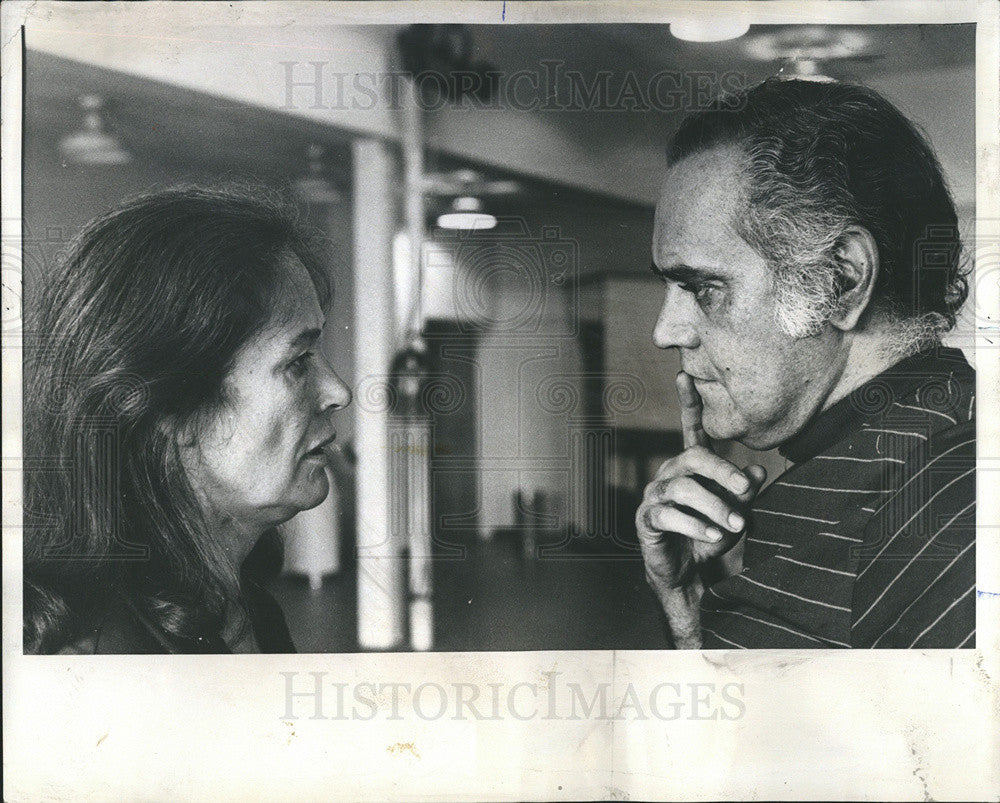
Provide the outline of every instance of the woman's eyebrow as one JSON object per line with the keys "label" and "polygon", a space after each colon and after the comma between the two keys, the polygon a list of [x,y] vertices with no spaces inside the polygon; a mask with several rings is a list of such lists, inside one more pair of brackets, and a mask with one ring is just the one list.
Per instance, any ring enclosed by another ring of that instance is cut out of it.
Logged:
{"label": "woman's eyebrow", "polygon": [[292,350],[311,345],[316,342],[323,332],[318,328],[311,328],[301,332],[292,339],[289,344],[289,349]]}

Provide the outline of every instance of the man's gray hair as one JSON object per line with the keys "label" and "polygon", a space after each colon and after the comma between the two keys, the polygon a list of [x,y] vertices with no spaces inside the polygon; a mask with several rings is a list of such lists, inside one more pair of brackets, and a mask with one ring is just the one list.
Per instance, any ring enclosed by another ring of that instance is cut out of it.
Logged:
{"label": "man's gray hair", "polygon": [[779,326],[793,338],[817,334],[839,303],[841,275],[835,255],[849,226],[868,229],[877,244],[880,267],[871,312],[891,321],[897,350],[913,351],[937,340],[955,324],[955,315],[968,294],[955,208],[936,157],[923,136],[892,104],[870,89],[856,85],[772,79],[738,94],[724,96],[684,121],[668,149],[671,162],[715,146],[733,145],[746,154],[745,180],[735,222],[738,232],[773,267]]}

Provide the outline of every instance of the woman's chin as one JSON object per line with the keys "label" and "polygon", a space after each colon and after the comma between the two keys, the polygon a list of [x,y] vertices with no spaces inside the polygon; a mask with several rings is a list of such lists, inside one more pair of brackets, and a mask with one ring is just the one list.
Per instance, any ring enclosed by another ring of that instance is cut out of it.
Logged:
{"label": "woman's chin", "polygon": [[318,471],[306,481],[299,483],[292,493],[286,495],[280,504],[267,505],[267,517],[271,526],[276,526],[284,523],[303,511],[317,507],[325,500],[329,492],[329,481],[325,471]]}
{"label": "woman's chin", "polygon": [[298,505],[299,510],[307,510],[315,507],[322,503],[326,498],[330,489],[328,476],[326,470],[316,470],[310,474],[308,481],[302,489],[301,504]]}

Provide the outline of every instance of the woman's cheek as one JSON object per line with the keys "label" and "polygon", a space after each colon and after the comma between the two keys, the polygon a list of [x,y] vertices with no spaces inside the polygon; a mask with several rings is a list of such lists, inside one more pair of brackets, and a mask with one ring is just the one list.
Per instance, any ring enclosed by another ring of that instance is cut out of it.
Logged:
{"label": "woman's cheek", "polygon": [[286,425],[279,411],[274,411],[269,417],[269,419],[263,429],[263,436],[261,440],[263,452],[268,455],[273,454],[279,451],[283,441],[284,431]]}

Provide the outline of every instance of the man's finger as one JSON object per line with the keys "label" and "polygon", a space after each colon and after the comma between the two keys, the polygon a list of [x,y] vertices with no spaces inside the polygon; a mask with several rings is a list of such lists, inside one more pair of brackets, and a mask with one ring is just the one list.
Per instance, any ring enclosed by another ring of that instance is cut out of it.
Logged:
{"label": "man's finger", "polygon": [[743,471],[751,481],[751,490],[755,496],[767,478],[767,470],[762,466],[758,464],[752,464]]}
{"label": "man's finger", "polygon": [[765,468],[757,463],[746,467],[742,472],[749,482],[749,486],[744,492],[736,494],[736,498],[743,503],[749,503],[756,497],[767,478],[767,472]]}
{"label": "man's finger", "polygon": [[692,378],[683,371],[676,376],[676,385],[680,402],[683,445],[685,449],[695,446],[702,446],[711,449],[709,439],[702,426],[702,400],[696,389]]}
{"label": "man's finger", "polygon": [[724,534],[723,540],[717,542],[711,543],[703,541],[690,541],[690,545],[692,557],[696,563],[703,563],[710,559],[719,557],[731,550],[737,537]]}
{"label": "man's finger", "polygon": [[706,488],[696,480],[690,477],[680,477],[671,482],[667,493],[659,495],[656,499],[661,504],[680,505],[696,512],[717,525],[720,529],[738,532],[743,530],[745,523],[738,511],[725,500]]}
{"label": "man's finger", "polygon": [[676,477],[684,474],[701,476],[712,480],[736,496],[743,494],[752,488],[752,481],[734,464],[703,447],[686,450],[679,457],[665,461],[659,466],[652,482],[646,487],[646,494],[659,498],[668,492],[668,486]]}
{"label": "man's finger", "polygon": [[650,505],[643,512],[640,519],[643,526],[639,533],[640,539],[649,543],[655,543],[662,539],[663,534],[684,536],[693,540],[716,543],[722,540],[723,532],[718,528],[690,514],[675,507],[662,505]]}

